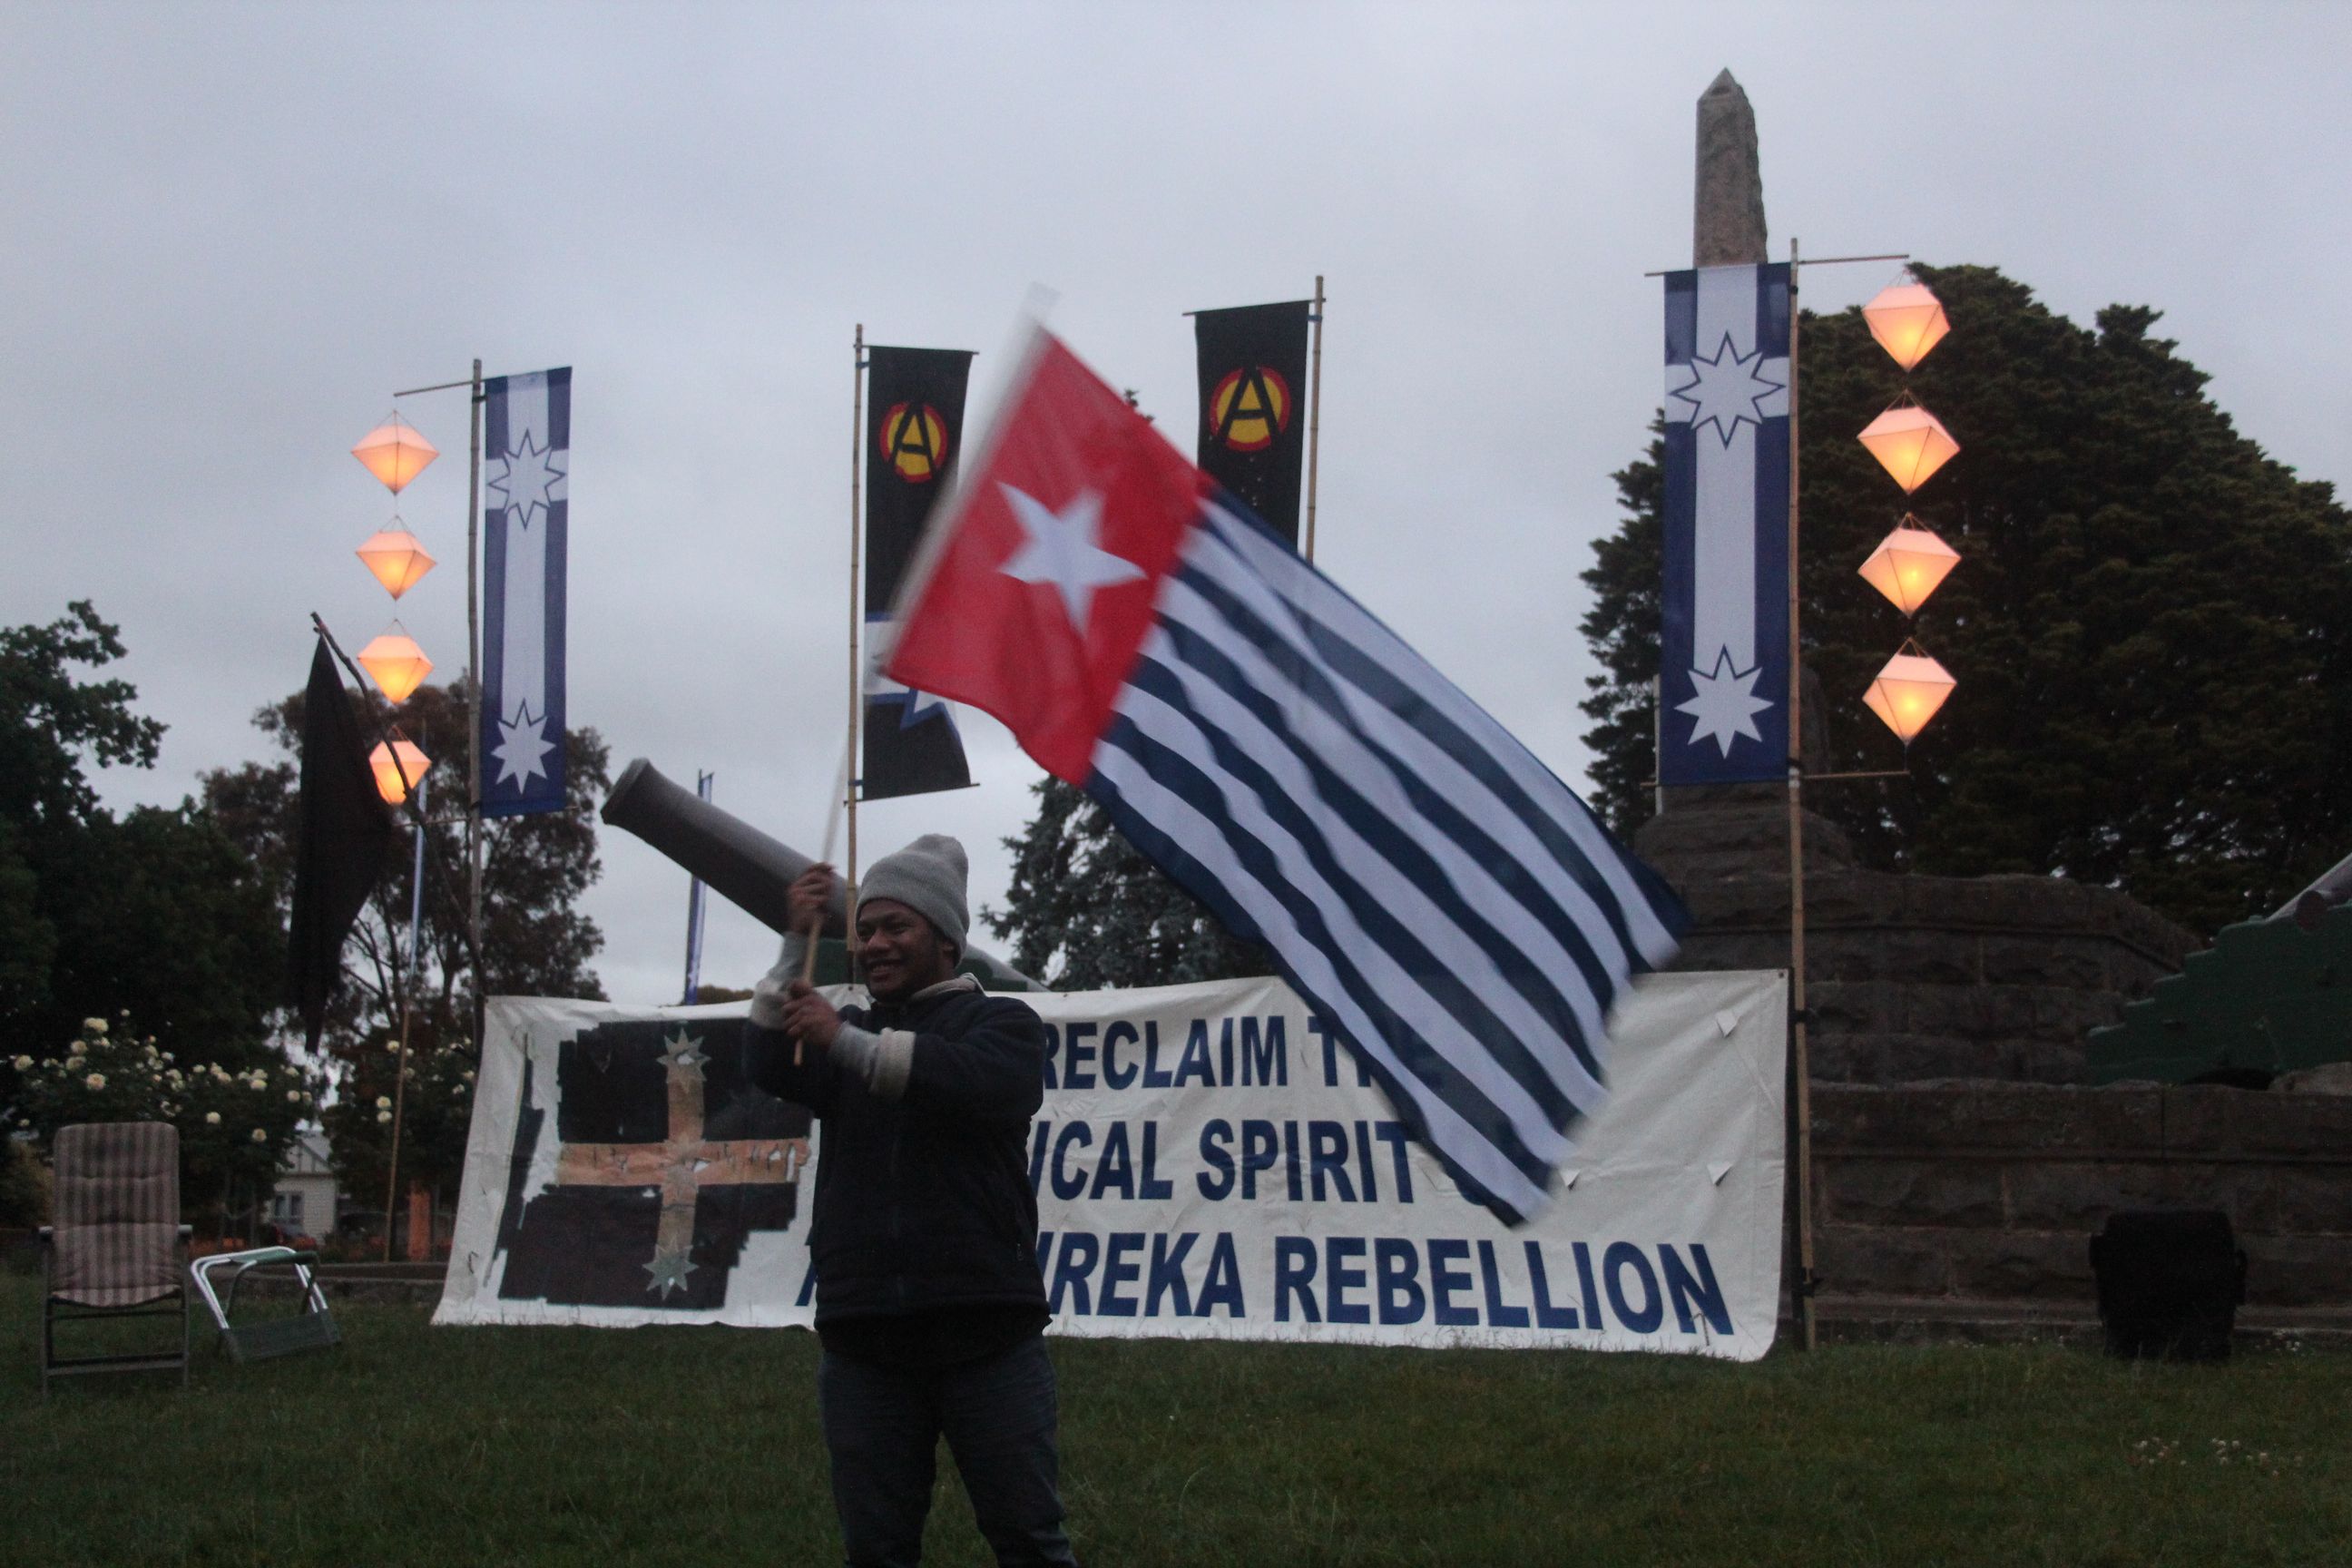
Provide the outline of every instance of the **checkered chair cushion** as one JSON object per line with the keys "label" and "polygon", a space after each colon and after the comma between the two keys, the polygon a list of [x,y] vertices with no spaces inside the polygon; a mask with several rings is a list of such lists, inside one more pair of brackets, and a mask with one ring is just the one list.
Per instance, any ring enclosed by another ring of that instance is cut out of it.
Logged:
{"label": "checkered chair cushion", "polygon": [[55,1249],[51,1295],[89,1307],[131,1307],[174,1293],[183,1284],[184,1261],[179,1236],[179,1140],[175,1126],[152,1121],[73,1125],[59,1130],[54,1147],[52,1209]]}

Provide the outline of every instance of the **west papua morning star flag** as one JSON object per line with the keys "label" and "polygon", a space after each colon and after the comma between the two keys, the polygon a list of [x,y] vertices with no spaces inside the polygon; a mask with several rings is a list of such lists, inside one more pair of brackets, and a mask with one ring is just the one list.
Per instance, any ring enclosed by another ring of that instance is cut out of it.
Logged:
{"label": "west papua morning star flag", "polygon": [[[869,346],[863,607],[871,636],[881,638],[926,523],[940,495],[951,488],[963,437],[971,352]],[[867,678],[862,717],[858,796],[868,801],[968,786],[972,781],[950,704],[890,680],[877,670]]]}
{"label": "west papua morning star flag", "polygon": [[1599,1103],[1608,1008],[1631,973],[1670,958],[1685,917],[1664,884],[1611,841],[1580,800],[1506,731],[1362,608],[1215,488],[1058,342],[1041,333],[983,462],[925,542],[887,668],[906,683],[979,706],[1004,721],[1036,762],[1102,802],[1129,840],[1244,938],[1268,947],[1286,978],[1373,1073],[1400,1116],[1471,1197],[1514,1223],[1541,1209],[1574,1118]]}
{"label": "west papua morning star flag", "polygon": [[565,600],[571,368],[487,379],[484,387],[485,618],[483,626],[482,816],[503,816],[559,810],[565,802]]}
{"label": "west papua morning star flag", "polygon": [[1785,779],[1788,768],[1790,416],[1789,408],[1790,268],[1784,263],[1681,271],[1665,278],[1664,632],[1661,662],[1662,716],[1659,778],[1670,785]]}

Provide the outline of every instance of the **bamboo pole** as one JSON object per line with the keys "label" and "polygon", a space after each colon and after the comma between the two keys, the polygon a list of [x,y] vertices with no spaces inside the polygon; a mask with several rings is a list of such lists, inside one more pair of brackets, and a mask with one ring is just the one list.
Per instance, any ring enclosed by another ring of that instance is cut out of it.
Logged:
{"label": "bamboo pole", "polygon": [[1799,246],[1791,237],[1790,279],[1789,427],[1790,466],[1788,563],[1789,668],[1789,791],[1792,1051],[1797,1182],[1798,1307],[1804,1350],[1817,1349],[1812,1208],[1812,1177],[1809,1051],[1807,1033],[1802,788],[1803,779],[1801,710],[1798,374],[1800,324],[1798,304]]}
{"label": "bamboo pole", "polygon": [[486,719],[481,710],[484,694],[479,605],[479,502],[484,399],[481,359],[472,361],[467,517],[467,605],[470,692],[466,825],[468,869],[468,932],[475,983],[471,1011],[471,1040],[478,1052],[481,1046],[488,985],[483,967],[482,915],[484,849],[481,813],[481,735]]}
{"label": "bamboo pole", "polygon": [[1311,564],[1314,559],[1319,438],[1320,369],[1323,321],[1326,301],[1323,274],[1316,277],[1311,316],[1311,350],[1306,494],[1303,557]]}
{"label": "bamboo pole", "polygon": [[[866,365],[862,322],[855,335],[849,592],[850,610],[847,752],[844,763],[842,808],[846,819],[845,891],[847,908],[854,911],[857,874],[856,803],[858,774],[858,743],[865,689],[860,666],[862,532],[860,475],[864,447],[863,388]],[[851,978],[856,974],[855,943],[849,943]]]}
{"label": "bamboo pole", "polygon": [[1653,777],[1647,783],[1654,787],[1654,816],[1663,816],[1666,810],[1666,790],[1663,781],[1663,710],[1664,701],[1663,673],[1653,678],[1653,732],[1654,760]]}
{"label": "bamboo pole", "polygon": [[[409,1057],[415,983],[420,941],[425,825],[429,817],[426,780],[421,777],[415,782],[416,838],[413,860],[412,901],[409,943],[404,965],[395,948],[394,982],[399,992],[400,1023],[388,1161],[383,1261],[393,1262],[394,1217],[399,1191],[398,1171],[404,1108],[404,1084]],[[395,765],[406,784],[405,770],[395,755]],[[415,1250],[412,1226],[410,1251]]]}
{"label": "bamboo pole", "polygon": [[[853,772],[852,752],[845,747],[832,803],[828,809],[826,826],[816,866],[828,865],[833,852],[835,829],[841,818]],[[823,923],[822,911],[807,929],[801,981],[804,984],[814,984]],[[845,889],[845,950],[855,957],[856,907]],[[799,1066],[803,1058],[803,1044],[795,1037],[793,1065]]]}

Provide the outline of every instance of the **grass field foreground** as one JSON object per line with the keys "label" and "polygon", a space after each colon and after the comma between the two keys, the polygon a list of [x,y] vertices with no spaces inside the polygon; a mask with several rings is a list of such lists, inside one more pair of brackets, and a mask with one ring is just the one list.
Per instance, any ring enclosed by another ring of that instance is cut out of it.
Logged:
{"label": "grass field foreground", "polygon": [[[2269,1351],[2219,1367],[2129,1366],[2055,1346],[1832,1349],[1740,1366],[1663,1357],[1057,1340],[1072,1533],[1089,1563],[1843,1565],[1847,1564],[2252,1565],[2352,1563],[2352,1355]],[[193,1388],[154,1375],[78,1380],[40,1400],[35,1283],[0,1279],[0,1563],[65,1564],[824,1563],[839,1561],[814,1401],[814,1339],[794,1331],[430,1329],[421,1309],[346,1305],[340,1350],[244,1367],[218,1358],[205,1331]],[[927,1562],[987,1562],[945,1458]]]}

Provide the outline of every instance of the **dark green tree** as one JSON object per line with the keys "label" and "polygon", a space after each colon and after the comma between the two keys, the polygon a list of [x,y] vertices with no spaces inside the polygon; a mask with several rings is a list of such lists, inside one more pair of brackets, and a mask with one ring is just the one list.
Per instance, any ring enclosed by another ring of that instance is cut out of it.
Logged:
{"label": "dark green tree", "polygon": [[[336,1096],[323,1115],[338,1173],[368,1204],[383,1199],[392,1131],[387,1102],[394,1097],[403,999],[408,1004],[409,1079],[401,1094],[401,1171],[429,1185],[455,1179],[462,1164],[476,1063],[474,970],[470,960],[461,796],[470,711],[469,688],[422,686],[394,713],[378,694],[350,695],[368,735],[394,723],[436,762],[426,780],[428,822],[418,954],[408,953],[415,840],[404,831],[388,852],[385,869],[344,947],[345,981],[331,1003],[323,1044],[335,1064]],[[595,806],[609,784],[607,746],[593,728],[566,734],[567,795],[563,810],[485,823],[483,935],[486,994],[601,998],[604,994],[589,965],[604,938],[577,903],[598,876]],[[209,773],[202,783],[208,809],[263,874],[282,928],[290,902],[303,694],[258,710],[253,721],[285,757]]]}
{"label": "dark green tree", "polygon": [[263,1042],[284,959],[263,883],[207,813],[189,802],[176,808],[139,807],[119,818],[99,805],[86,765],[152,767],[163,726],[134,711],[135,689],[123,680],[79,679],[75,667],[98,668],[123,656],[118,631],[81,600],[55,623],[0,629],[0,1029],[28,1047],[71,1038],[82,1019],[132,1009],[165,1048],[243,1068],[277,1059]]}
{"label": "dark green tree", "polygon": [[78,679],[71,667],[100,668],[125,655],[117,628],[100,618],[89,600],[70,603],[68,615],[46,626],[22,626],[0,630],[0,818],[21,827],[62,827],[85,822],[99,813],[98,797],[82,772],[85,759],[101,765],[152,766],[164,726],[131,711],[137,691],[126,681]]}
{"label": "dark green tree", "polygon": [[1264,951],[1234,940],[1212,913],[1164,876],[1120,836],[1102,808],[1072,785],[1050,776],[1035,786],[1038,812],[1020,836],[1003,840],[1016,857],[1004,910],[982,909],[982,918],[1014,944],[1011,963],[1059,989],[1092,989],[1181,983],[1273,973]]}
{"label": "dark green tree", "polygon": [[313,1104],[310,1081],[269,1034],[284,963],[284,941],[266,882],[209,813],[191,802],[175,808],[139,807],[119,817],[100,805],[87,766],[152,766],[163,726],[133,711],[136,690],[120,679],[85,679],[76,668],[100,668],[124,653],[117,630],[82,601],[54,623],[0,629],[0,1032],[11,1044],[0,1057],[0,1120],[43,1140],[75,1121],[159,1117],[180,1126],[188,1205],[226,1216],[235,1192],[247,1201],[265,1189],[288,1139]]}
{"label": "dark green tree", "polygon": [[[1916,268],[1946,304],[1953,332],[1911,375],[1913,391],[1961,443],[1960,455],[1908,502],[1964,559],[1917,620],[1917,637],[1960,682],[1942,713],[1909,751],[1909,780],[1823,786],[1807,803],[1847,828],[1867,865],[1947,874],[2053,873],[2121,889],[2200,932],[2269,910],[2352,847],[2352,523],[2328,484],[2304,480],[2263,454],[2204,393],[2206,376],[2152,331],[2158,311],[2112,305],[2089,331],[2050,311],[2022,285],[1987,267]],[[1900,766],[1902,749],[1859,701],[1872,676],[1906,635],[1902,617],[1853,574],[1906,505],[1854,436],[1904,385],[1852,309],[1801,327],[1803,652],[1829,697],[1833,768]],[[1584,576],[1596,599],[1582,628],[1603,668],[1585,703],[1600,810],[1623,834],[1648,816],[1662,531],[1661,443],[1616,476],[1624,516]]]}

